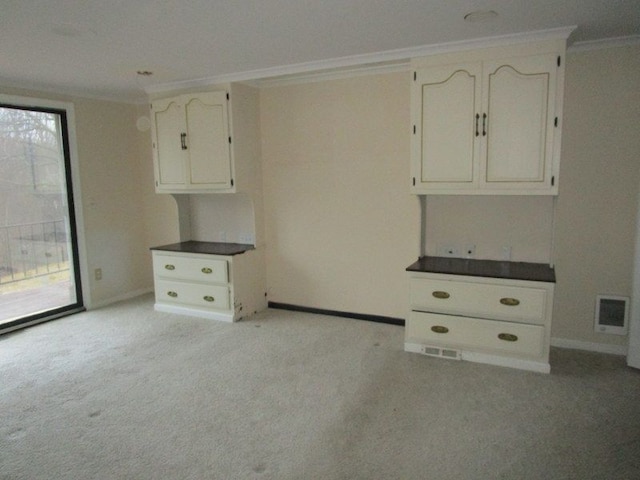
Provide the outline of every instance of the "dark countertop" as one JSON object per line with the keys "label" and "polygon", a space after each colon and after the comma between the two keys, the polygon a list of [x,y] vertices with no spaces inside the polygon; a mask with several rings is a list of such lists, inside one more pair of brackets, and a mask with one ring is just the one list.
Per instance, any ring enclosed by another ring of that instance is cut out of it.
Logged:
{"label": "dark countertop", "polygon": [[171,252],[192,253],[218,255],[236,255],[244,253],[247,251],[255,249],[254,245],[248,244],[229,243],[213,242],[188,241],[161,246],[153,247],[150,250],[158,250]]}
{"label": "dark countertop", "polygon": [[405,269],[409,272],[420,272],[482,277],[547,282],[555,283],[555,270],[549,264],[487,260],[424,256],[419,258],[416,262]]}

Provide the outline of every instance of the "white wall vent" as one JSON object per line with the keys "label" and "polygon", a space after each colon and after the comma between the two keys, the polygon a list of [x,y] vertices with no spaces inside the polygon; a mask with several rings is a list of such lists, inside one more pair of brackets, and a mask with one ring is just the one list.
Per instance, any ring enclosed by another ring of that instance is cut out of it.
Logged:
{"label": "white wall vent", "polygon": [[451,359],[460,360],[461,356],[460,351],[456,350],[424,345],[421,349],[421,353],[425,354],[425,355]]}
{"label": "white wall vent", "polygon": [[594,329],[599,333],[605,333],[621,335],[626,335],[628,327],[629,307],[629,297],[616,296],[610,295],[597,295]]}

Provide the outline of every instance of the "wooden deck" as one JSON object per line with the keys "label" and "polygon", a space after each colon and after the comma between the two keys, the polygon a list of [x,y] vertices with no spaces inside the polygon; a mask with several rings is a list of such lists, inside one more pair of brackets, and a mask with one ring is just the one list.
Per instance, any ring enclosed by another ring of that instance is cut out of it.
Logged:
{"label": "wooden deck", "polygon": [[4,285],[0,285],[0,325],[27,316],[68,305],[76,302],[75,290],[73,284],[69,279],[67,274],[66,278],[52,278],[45,277],[36,281],[32,279]]}

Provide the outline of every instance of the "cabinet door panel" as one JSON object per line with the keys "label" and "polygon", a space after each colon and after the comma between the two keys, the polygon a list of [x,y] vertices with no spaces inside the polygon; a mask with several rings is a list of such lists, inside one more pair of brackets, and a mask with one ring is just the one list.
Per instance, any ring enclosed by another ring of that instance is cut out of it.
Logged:
{"label": "cabinet door panel", "polygon": [[172,100],[165,103],[157,102],[153,105],[154,124],[155,126],[154,135],[157,175],[158,187],[185,185],[185,173],[184,164],[185,152],[182,148],[180,134],[186,131],[184,120],[184,107],[178,101]]}
{"label": "cabinet door panel", "polygon": [[474,181],[475,157],[477,137],[476,132],[476,115],[479,111],[480,64],[464,65],[433,68],[421,71],[418,75],[420,103],[418,140],[419,144],[414,147],[419,160],[420,183],[432,186],[448,186],[453,183],[457,186],[472,185]]}
{"label": "cabinet door panel", "polygon": [[486,148],[486,172],[485,179],[487,183],[508,182],[523,186],[527,184],[533,186],[547,183],[550,170],[553,136],[553,100],[552,95],[555,78],[554,56],[546,57],[527,57],[503,63],[494,63],[487,65],[488,91],[487,103],[488,121],[488,132]]}
{"label": "cabinet door panel", "polygon": [[230,162],[226,98],[225,93],[218,92],[210,94],[189,98],[186,103],[186,108],[190,170],[190,181],[193,186],[200,187],[204,185],[217,185],[225,187],[230,185],[231,171]]}

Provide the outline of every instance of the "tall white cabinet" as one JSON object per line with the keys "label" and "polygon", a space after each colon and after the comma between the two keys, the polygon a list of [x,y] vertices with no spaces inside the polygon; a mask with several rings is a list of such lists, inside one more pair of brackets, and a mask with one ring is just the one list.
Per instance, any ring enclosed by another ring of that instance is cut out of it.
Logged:
{"label": "tall white cabinet", "polygon": [[240,83],[212,86],[210,91],[178,93],[151,99],[152,137],[156,193],[172,195],[177,204],[179,237],[174,244],[152,247],[156,309],[217,320],[236,321],[266,307],[266,293],[262,181],[259,154],[260,149],[258,95],[257,89]]}
{"label": "tall white cabinet", "polygon": [[564,72],[563,49],[553,47],[545,49],[519,48],[489,50],[437,56],[415,61],[411,89],[412,108],[411,191],[418,194],[512,194],[556,195],[558,191],[560,124]]}
{"label": "tall white cabinet", "polygon": [[[422,196],[421,232],[426,236],[427,206],[431,195],[530,195],[553,196],[558,194],[564,75],[565,38],[530,44],[512,45],[438,55],[412,60],[411,85],[411,192]],[[419,260],[407,268],[410,287],[409,311],[405,331],[405,350],[437,357],[467,360],[543,372],[550,372],[549,352],[555,277],[554,266],[546,263],[523,262],[494,258],[445,258],[426,254],[428,240],[423,240]],[[471,245],[474,241],[466,236],[456,241]]]}

